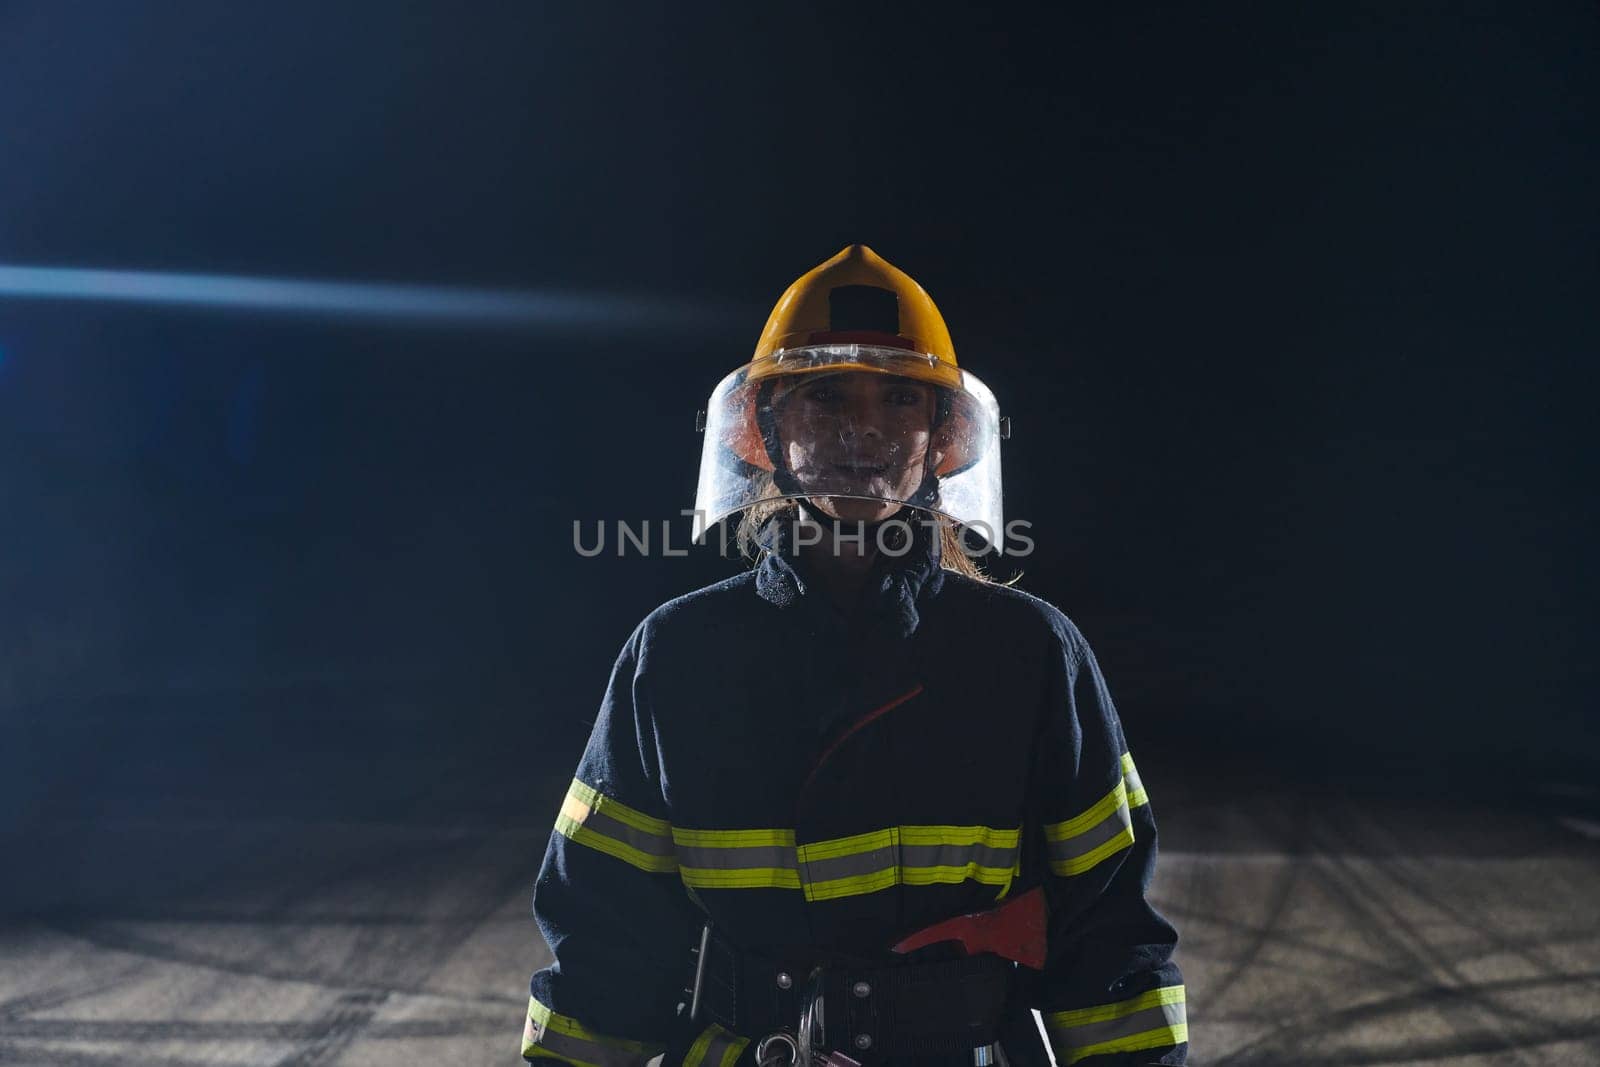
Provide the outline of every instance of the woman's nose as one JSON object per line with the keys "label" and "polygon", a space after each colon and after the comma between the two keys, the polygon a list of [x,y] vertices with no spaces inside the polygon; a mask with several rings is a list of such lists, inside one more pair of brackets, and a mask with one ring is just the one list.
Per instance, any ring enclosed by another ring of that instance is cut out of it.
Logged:
{"label": "woman's nose", "polygon": [[865,438],[877,438],[882,436],[877,406],[869,399],[861,398],[849,404],[845,410],[840,429],[841,436],[848,440],[859,436]]}

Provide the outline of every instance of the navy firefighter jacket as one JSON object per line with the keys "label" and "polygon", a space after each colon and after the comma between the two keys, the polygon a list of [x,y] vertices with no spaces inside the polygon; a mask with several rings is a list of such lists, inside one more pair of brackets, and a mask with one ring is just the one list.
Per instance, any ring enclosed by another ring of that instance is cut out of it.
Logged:
{"label": "navy firefighter jacket", "polygon": [[548,846],[535,891],[534,912],[556,962],[534,974],[521,1054],[589,1067],[637,1067],[666,1050],[668,1067],[744,1067],[760,1037],[687,1021],[678,1011],[706,916],[734,943],[750,951],[879,954],[913,931],[1043,884],[1048,904],[1048,956],[1043,971],[1022,971],[1015,999],[1033,1055],[1002,1040],[1013,1063],[1038,1062],[1043,1052],[1027,1009],[1039,1010],[1058,1063],[1100,1067],[1185,1063],[1187,1036],[1182,979],[1171,957],[1177,933],[1145,900],[1156,850],[1156,824],[1105,681],[1085,638],[1063,613],[1037,597],[940,569],[937,533],[920,524],[903,555],[878,554],[857,612],[846,617],[811,580],[781,521],[771,524],[771,551],[755,569],[673,600],[650,612],[624,645]]}

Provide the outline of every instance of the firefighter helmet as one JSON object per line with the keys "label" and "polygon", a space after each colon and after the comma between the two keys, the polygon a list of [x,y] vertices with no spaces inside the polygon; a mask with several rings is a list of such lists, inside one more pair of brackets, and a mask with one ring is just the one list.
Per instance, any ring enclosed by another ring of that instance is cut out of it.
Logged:
{"label": "firefighter helmet", "polygon": [[1001,422],[994,397],[982,382],[958,366],[948,329],[932,298],[912,278],[863,245],[851,245],[798,278],[777,301],[750,361],[718,383],[708,405],[696,504],[695,538],[702,539],[709,525],[760,502],[780,498],[843,498],[880,501],[928,509],[974,529],[987,543],[998,546],[1001,527],[999,442]]}

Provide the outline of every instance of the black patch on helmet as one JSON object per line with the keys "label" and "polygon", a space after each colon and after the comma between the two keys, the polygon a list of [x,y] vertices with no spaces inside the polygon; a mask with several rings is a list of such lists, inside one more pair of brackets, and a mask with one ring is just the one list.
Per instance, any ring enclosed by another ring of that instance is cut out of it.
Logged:
{"label": "black patch on helmet", "polygon": [[829,293],[830,317],[829,330],[835,332],[860,331],[874,331],[893,335],[899,333],[898,294],[892,290],[866,285],[848,285],[834,288]]}

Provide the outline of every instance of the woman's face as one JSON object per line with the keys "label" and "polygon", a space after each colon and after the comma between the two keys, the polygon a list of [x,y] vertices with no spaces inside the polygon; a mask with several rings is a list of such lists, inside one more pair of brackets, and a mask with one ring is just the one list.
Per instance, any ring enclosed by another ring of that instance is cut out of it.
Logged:
{"label": "woman's face", "polygon": [[929,450],[937,401],[934,387],[911,379],[876,373],[855,371],[815,375],[785,394],[778,403],[776,425],[786,464],[802,488],[816,487],[820,495],[808,497],[814,507],[835,519],[875,523],[891,516],[903,506],[882,498],[909,500],[921,486],[928,463],[937,464],[942,456]]}

